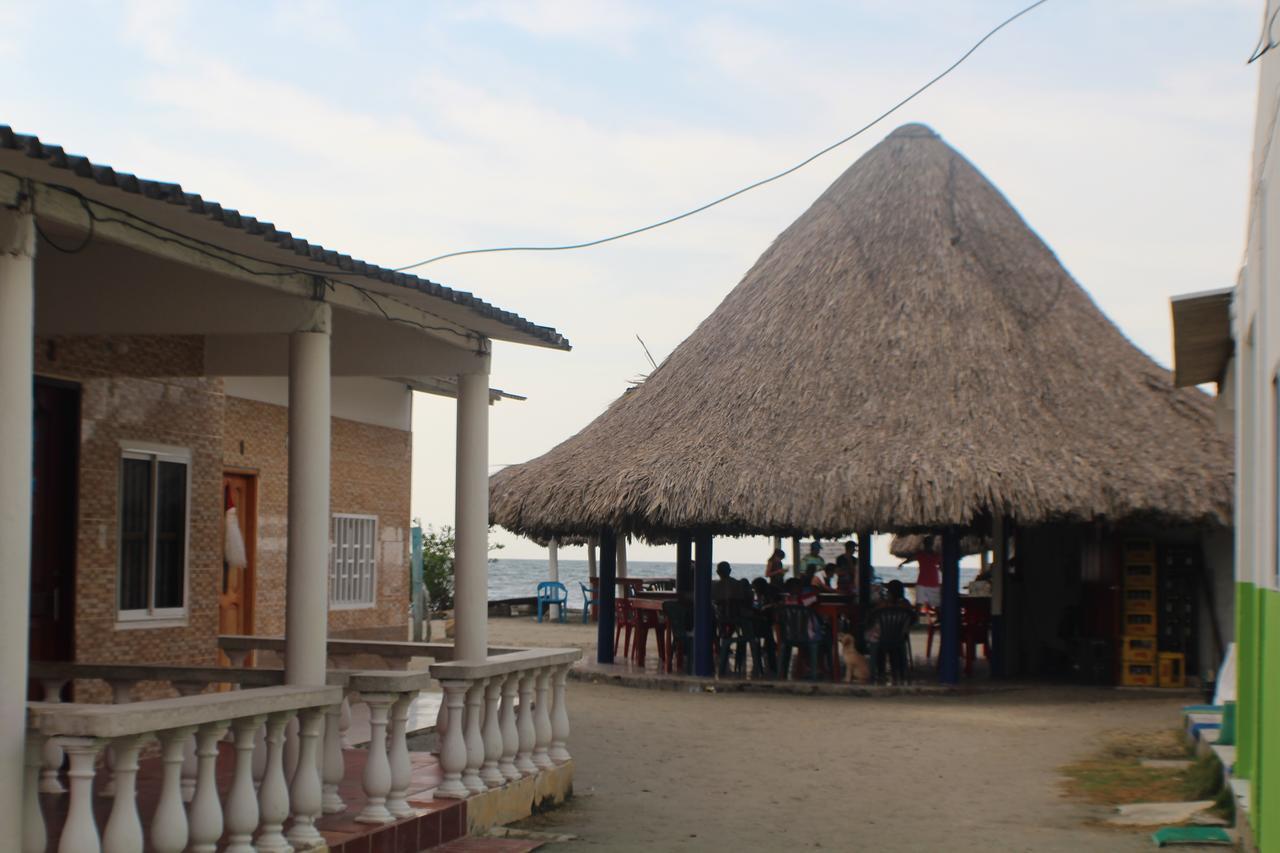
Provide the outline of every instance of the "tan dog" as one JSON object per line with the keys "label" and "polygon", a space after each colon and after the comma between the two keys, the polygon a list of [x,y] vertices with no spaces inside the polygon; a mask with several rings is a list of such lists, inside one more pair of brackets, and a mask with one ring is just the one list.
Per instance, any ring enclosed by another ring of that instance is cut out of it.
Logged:
{"label": "tan dog", "polygon": [[838,641],[845,668],[844,682],[852,683],[856,676],[857,680],[865,683],[870,681],[870,667],[867,658],[858,652],[855,646],[854,635],[847,633],[839,633]]}

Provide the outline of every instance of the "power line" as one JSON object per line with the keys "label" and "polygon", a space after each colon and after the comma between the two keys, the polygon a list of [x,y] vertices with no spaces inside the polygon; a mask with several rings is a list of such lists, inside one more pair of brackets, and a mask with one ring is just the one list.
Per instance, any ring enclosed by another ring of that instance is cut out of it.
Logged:
{"label": "power line", "polygon": [[619,240],[659,228],[695,215],[758,188],[788,176],[835,149],[848,143],[893,114],[947,76],[962,64],[986,42],[1007,26],[1049,0],[1037,0],[1002,21],[984,35],[951,64],[921,86],[861,127],[785,170],[740,188],[692,209],[650,224],[609,236],[584,242],[548,246],[518,245],[456,251],[443,254],[393,269],[399,273],[446,259],[469,255],[509,252],[544,252],[572,250],[591,247]]}

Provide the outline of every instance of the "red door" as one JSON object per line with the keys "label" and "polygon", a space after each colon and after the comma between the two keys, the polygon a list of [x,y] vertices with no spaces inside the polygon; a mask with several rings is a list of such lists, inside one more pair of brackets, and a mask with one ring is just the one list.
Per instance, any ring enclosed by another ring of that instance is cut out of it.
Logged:
{"label": "red door", "polygon": [[33,661],[71,661],[74,656],[74,590],[76,551],[80,389],[75,384],[36,378],[34,391],[32,533],[29,634],[29,658]]}

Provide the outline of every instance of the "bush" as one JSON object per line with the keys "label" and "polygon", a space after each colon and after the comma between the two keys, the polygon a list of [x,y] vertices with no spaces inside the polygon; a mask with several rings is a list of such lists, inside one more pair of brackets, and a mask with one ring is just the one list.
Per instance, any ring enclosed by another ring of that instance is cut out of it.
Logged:
{"label": "bush", "polygon": [[[455,542],[454,529],[449,525],[443,525],[438,530],[432,525],[422,526],[423,550],[423,581],[430,599],[430,607],[433,614],[438,614],[452,609],[454,605],[454,576]],[[502,544],[492,544],[488,547],[490,552],[501,549]]]}

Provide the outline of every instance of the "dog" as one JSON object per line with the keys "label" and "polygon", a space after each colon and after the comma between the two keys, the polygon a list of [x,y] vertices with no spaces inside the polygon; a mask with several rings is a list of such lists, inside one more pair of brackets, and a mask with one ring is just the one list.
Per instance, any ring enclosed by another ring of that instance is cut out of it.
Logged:
{"label": "dog", "polygon": [[845,668],[844,682],[851,683],[856,679],[861,682],[866,683],[870,681],[870,666],[866,657],[858,652],[855,646],[855,637],[851,634],[842,632],[838,636],[838,641]]}

